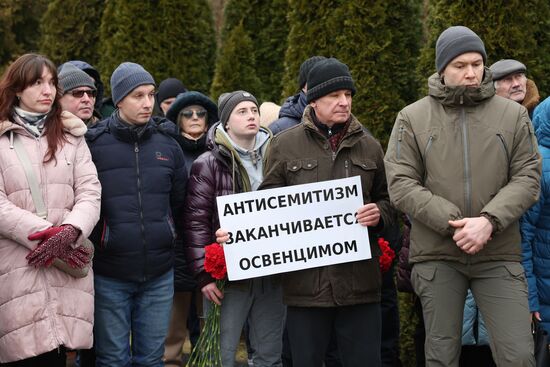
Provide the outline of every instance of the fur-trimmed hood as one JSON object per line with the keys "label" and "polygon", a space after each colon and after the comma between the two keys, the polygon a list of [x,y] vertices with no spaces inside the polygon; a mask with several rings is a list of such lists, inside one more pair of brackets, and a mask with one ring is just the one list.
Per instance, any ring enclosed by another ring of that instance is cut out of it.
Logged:
{"label": "fur-trimmed hood", "polygon": [[539,103],[540,99],[540,95],[537,87],[533,80],[527,78],[526,89],[526,94],[522,104],[528,111],[528,112],[531,117],[535,108]]}

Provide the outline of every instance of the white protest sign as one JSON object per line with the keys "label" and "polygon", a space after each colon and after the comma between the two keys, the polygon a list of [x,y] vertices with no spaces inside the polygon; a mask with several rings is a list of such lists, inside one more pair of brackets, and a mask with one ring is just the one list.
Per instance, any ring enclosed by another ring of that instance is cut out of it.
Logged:
{"label": "white protest sign", "polygon": [[371,258],[370,247],[367,228],[357,223],[355,213],[363,204],[361,184],[360,177],[355,177],[244,193],[217,197],[217,203],[221,227],[230,233],[230,240],[225,244],[224,249],[229,280],[238,280],[322,266],[361,260]]}

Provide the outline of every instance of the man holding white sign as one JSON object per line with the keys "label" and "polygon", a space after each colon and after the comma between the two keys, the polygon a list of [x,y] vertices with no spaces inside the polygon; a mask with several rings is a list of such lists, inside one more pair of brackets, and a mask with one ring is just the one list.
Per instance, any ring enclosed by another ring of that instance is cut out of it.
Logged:
{"label": "man holding white sign", "polygon": [[[380,254],[375,235],[384,225],[391,225],[391,209],[388,196],[383,160],[383,152],[379,143],[363,129],[360,122],[351,114],[352,97],[355,93],[355,86],[347,65],[333,58],[317,62],[307,77],[307,105],[301,124],[280,133],[272,140],[266,164],[264,181],[260,188],[283,187],[356,176],[360,179],[362,199],[355,218],[362,226],[369,227],[371,259],[317,267],[283,274],[283,287],[284,301],[287,305],[287,325],[292,353],[293,364],[302,367],[321,367],[331,334],[335,333],[342,363],[346,366],[380,366],[380,337],[381,331],[380,308],[381,278],[378,260]],[[348,229],[343,227],[342,239]],[[320,213],[310,213],[314,219]],[[340,247],[333,242],[332,249]],[[345,241],[340,241],[343,245],[345,250]]]}

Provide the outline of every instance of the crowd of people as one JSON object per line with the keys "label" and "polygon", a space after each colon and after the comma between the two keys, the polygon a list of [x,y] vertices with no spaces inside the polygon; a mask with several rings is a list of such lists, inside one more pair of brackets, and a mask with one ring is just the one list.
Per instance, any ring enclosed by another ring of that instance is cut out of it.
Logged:
{"label": "crowd of people", "polygon": [[[335,57],[311,56],[300,65],[296,95],[288,97],[280,108],[272,103],[260,105],[252,92],[241,90],[224,92],[216,103],[203,93],[188,90],[180,80],[171,77],[157,85],[152,75],[139,64],[123,61],[110,77],[111,97],[104,98],[104,85],[97,70],[84,61],[72,60],[56,67],[45,55],[26,54],[11,63],[0,80],[0,367],[46,366],[65,367],[67,351],[77,350],[79,366],[183,366],[183,345],[188,335],[193,347],[201,331],[201,318],[216,304],[221,306],[220,349],[223,367],[234,366],[238,346],[244,329],[251,367],[399,366],[399,318],[393,268],[380,272],[378,238],[385,238],[398,253],[397,288],[414,295],[414,308],[420,320],[415,334],[416,366],[536,366],[531,325],[536,320],[550,333],[550,99],[541,102],[535,82],[527,78],[526,64],[507,58],[488,66],[484,42],[469,28],[455,25],[443,31],[436,42],[435,73],[428,78],[429,95],[399,111],[386,151],[368,129],[369,121],[359,121],[352,111],[352,102],[357,89],[349,67]],[[356,209],[357,224],[368,228],[372,258],[238,281],[227,281],[222,290],[205,268],[205,245],[229,240],[227,229],[221,228],[216,200],[219,196],[359,176],[364,204]]]}

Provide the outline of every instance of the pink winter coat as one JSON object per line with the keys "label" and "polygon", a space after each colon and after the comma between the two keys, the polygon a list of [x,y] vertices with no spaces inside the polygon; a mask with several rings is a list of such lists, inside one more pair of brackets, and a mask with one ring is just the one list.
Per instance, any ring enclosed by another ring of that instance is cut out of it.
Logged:
{"label": "pink winter coat", "polygon": [[[99,218],[101,188],[89,150],[83,136],[86,131],[84,123],[69,112],[63,112],[62,116],[68,142],[56,152],[56,159],[44,164],[43,160],[47,149],[46,137],[34,138],[21,126],[10,121],[0,122],[0,363],[25,359],[51,351],[63,345],[71,349],[91,348],[93,339],[93,312],[94,300],[93,275],[91,269],[86,278],[76,279],[52,266],[48,268],[29,266],[25,257],[39,242],[26,239],[29,234],[43,230],[53,225],[70,224],[81,230],[82,234],[76,243],[81,243],[90,233]],[[48,210],[47,221],[34,214],[35,208],[24,171],[12,146],[12,133],[21,136],[41,189],[43,198]]]}

